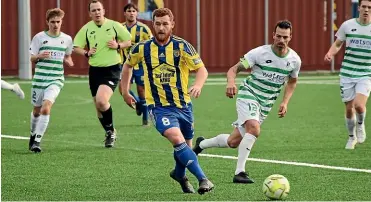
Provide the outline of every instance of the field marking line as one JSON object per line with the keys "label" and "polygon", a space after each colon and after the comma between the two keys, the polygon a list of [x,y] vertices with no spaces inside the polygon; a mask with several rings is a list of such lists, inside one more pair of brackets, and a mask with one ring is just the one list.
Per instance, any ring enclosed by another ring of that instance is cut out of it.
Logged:
{"label": "field marking line", "polygon": [[[318,168],[329,169],[336,170],[347,171],[358,172],[371,173],[371,170],[367,169],[352,168],[348,167],[331,166],[318,164],[304,163],[300,162],[286,161],[273,160],[265,159],[253,158],[249,158],[246,160],[250,161],[267,163],[282,164],[287,165],[291,165],[307,167]],[[218,155],[210,154],[199,154],[199,156],[201,156],[213,158],[232,159],[237,160],[238,158],[239,157],[231,156]]]}
{"label": "field marking line", "polygon": [[[307,163],[289,161],[271,160],[267,159],[253,158],[249,158],[246,160],[250,161],[266,163],[282,164],[286,165],[290,165],[306,167],[318,168],[336,170],[346,171],[355,172],[371,173],[371,169],[364,169],[345,167],[333,166],[317,164]],[[208,154],[199,154],[199,156],[214,158],[228,159],[237,160],[238,158],[239,157],[231,156],[220,155]],[[1,134],[1,138],[19,139],[24,140],[29,140],[29,138],[28,137],[20,136],[15,136],[5,135]]]}
{"label": "field marking line", "polygon": [[29,140],[29,137],[19,136],[15,136],[5,135],[1,134],[1,138],[7,138],[14,139]]}

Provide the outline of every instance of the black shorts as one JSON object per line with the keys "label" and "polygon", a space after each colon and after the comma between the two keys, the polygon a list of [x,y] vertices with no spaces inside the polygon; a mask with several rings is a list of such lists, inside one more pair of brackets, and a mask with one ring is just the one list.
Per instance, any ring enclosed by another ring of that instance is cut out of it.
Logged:
{"label": "black shorts", "polygon": [[96,96],[97,92],[98,89],[100,85],[106,85],[108,86],[114,91],[118,84],[120,80],[120,77],[122,69],[122,65],[120,64],[110,66],[106,67],[98,67],[90,66],[89,71],[89,83],[91,94],[94,98]]}

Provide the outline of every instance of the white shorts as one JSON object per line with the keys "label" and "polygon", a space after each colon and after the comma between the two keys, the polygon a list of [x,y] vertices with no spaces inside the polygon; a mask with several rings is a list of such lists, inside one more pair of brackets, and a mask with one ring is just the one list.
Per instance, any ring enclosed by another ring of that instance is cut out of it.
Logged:
{"label": "white shorts", "polygon": [[340,80],[340,91],[341,97],[343,102],[350,102],[348,101],[354,100],[357,93],[362,94],[368,97],[370,95],[371,87],[371,78],[367,78],[355,79],[345,78],[341,77]]}
{"label": "white shorts", "polygon": [[38,107],[42,106],[43,101],[46,100],[50,101],[50,102],[54,103],[56,99],[59,94],[61,89],[57,85],[53,85],[53,84],[44,89],[36,89],[32,88],[31,91],[31,104],[36,107]]}
{"label": "white shorts", "polygon": [[260,112],[261,108],[259,103],[255,101],[251,100],[243,99],[237,99],[236,102],[236,107],[238,118],[235,122],[232,123],[233,126],[239,129],[239,130],[242,135],[245,134],[244,123],[249,120],[255,120],[262,124],[265,118]]}

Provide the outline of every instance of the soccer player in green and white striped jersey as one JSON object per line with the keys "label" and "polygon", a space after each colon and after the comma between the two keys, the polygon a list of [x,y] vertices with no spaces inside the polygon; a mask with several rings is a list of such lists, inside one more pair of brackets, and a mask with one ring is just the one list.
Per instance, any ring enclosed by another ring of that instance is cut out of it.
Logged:
{"label": "soccer player in green and white striped jersey", "polygon": [[325,56],[325,61],[331,61],[341,48],[344,42],[346,42],[346,46],[344,58],[340,71],[340,92],[342,100],[345,104],[346,111],[345,118],[349,137],[345,147],[347,149],[354,149],[357,143],[363,143],[366,138],[365,125],[366,105],[371,89],[371,0],[359,0],[359,17],[345,21],[340,27],[336,34],[337,38]]}
{"label": "soccer player in green and white striped jersey", "polygon": [[[254,144],[260,133],[260,126],[269,113],[273,105],[280,93],[282,87],[287,82],[283,99],[280,105],[278,113],[279,117],[284,117],[287,111],[287,106],[296,86],[298,76],[301,65],[301,60],[297,53],[287,46],[292,36],[292,27],[290,21],[284,20],[277,23],[275,27],[273,35],[274,43],[271,45],[263,45],[252,50],[245,54],[237,64],[230,68],[227,74],[227,78],[228,82],[226,91],[226,95],[231,98],[237,94],[236,106],[238,117],[237,121],[232,124],[236,127],[231,134],[221,134],[213,138],[205,139],[202,137],[197,138],[194,150],[196,154],[200,153],[204,149],[212,147],[223,147],[238,148],[238,160],[233,183],[252,183],[254,182],[245,171],[245,167],[246,161]],[[235,84],[235,79],[238,72],[251,67],[251,73],[241,84],[237,93],[237,88]]]}
{"label": "soccer player in green and white striped jersey", "polygon": [[73,45],[72,38],[68,35],[60,31],[64,15],[64,11],[58,8],[50,9],[46,12],[46,19],[49,30],[40,32],[33,37],[30,47],[31,61],[35,63],[35,73],[32,81],[31,100],[33,106],[33,111],[31,114],[31,132],[29,144],[29,150],[35,152],[41,152],[40,142],[47,128],[49,121],[51,108],[64,84],[64,70],[63,65],[64,61],[68,66],[73,66],[73,62],[71,56]]}

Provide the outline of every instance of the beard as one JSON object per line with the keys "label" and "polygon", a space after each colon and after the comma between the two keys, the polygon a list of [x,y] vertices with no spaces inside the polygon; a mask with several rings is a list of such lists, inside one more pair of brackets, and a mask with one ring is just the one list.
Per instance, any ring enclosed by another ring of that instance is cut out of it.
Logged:
{"label": "beard", "polygon": [[286,45],[282,43],[277,43],[279,44],[275,44],[276,48],[280,50],[282,50],[286,48]]}
{"label": "beard", "polygon": [[157,41],[163,43],[165,42],[170,38],[171,32],[167,33],[155,33],[155,37]]}

